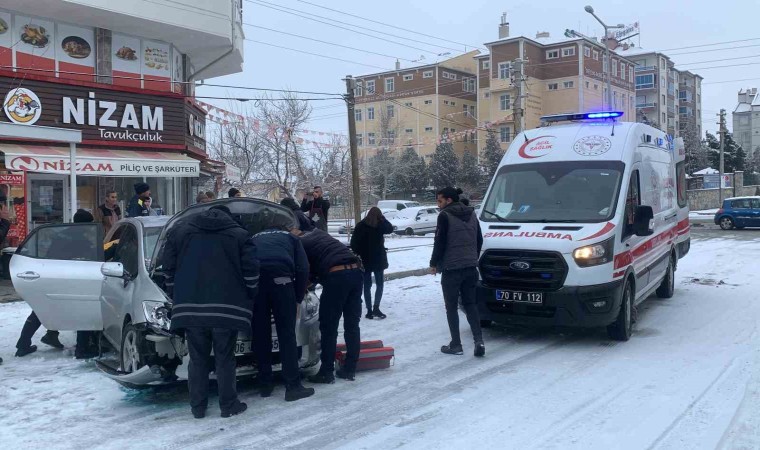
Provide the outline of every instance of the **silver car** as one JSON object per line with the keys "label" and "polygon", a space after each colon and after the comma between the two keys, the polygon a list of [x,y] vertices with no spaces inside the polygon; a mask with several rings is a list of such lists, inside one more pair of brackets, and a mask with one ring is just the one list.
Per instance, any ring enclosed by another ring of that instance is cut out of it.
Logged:
{"label": "silver car", "polygon": [[[167,384],[187,379],[188,353],[184,340],[170,332],[171,301],[162,290],[163,279],[160,262],[167,231],[179,222],[217,205],[226,205],[238,221],[252,233],[261,232],[262,224],[277,216],[296,225],[296,218],[289,209],[267,201],[244,198],[234,198],[193,206],[172,217],[153,217],[125,219],[118,222],[105,238],[106,243],[118,240],[115,248],[109,251],[110,261],[104,263],[103,228],[98,224],[63,224],[42,226],[34,230],[17,250],[10,263],[13,284],[19,295],[30,305],[46,328],[58,330],[102,330],[103,342],[115,349],[119,361],[111,362],[103,357],[97,361],[99,368],[108,376],[129,387]],[[320,340],[318,321],[319,300],[314,292],[310,292],[298,309],[296,335],[302,369],[314,366],[319,362]],[[236,349],[239,376],[256,374],[250,333],[239,333]],[[273,325],[273,362],[278,362],[279,345]]]}

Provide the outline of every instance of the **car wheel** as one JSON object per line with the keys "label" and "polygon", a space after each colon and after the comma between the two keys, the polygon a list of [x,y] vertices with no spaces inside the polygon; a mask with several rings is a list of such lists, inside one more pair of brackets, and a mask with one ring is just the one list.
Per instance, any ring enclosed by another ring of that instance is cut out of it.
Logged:
{"label": "car wheel", "polygon": [[674,275],[675,267],[673,258],[671,257],[668,265],[665,277],[656,292],[657,297],[663,299],[668,299],[673,297],[675,288]]}
{"label": "car wheel", "polygon": [[405,230],[405,234],[408,236],[413,236],[415,234],[413,229],[410,227]]}
{"label": "car wheel", "polygon": [[630,338],[632,333],[633,315],[633,291],[630,281],[626,281],[621,295],[622,295],[620,311],[615,321],[607,327],[608,336],[613,340],[622,341],[628,341]]}
{"label": "car wheel", "polygon": [[122,338],[120,355],[121,371],[127,373],[135,372],[145,365],[144,357],[141,351],[142,345],[142,336],[138,331],[131,323],[127,323],[122,332]]}
{"label": "car wheel", "polygon": [[729,217],[722,217],[719,222],[721,229],[726,230],[730,230],[734,228],[734,220]]}

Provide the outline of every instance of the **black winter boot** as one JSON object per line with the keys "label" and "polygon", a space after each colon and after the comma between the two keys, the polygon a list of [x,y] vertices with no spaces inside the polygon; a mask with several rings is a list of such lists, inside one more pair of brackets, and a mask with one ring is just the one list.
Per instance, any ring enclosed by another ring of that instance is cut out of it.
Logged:
{"label": "black winter boot", "polygon": [[315,394],[315,390],[312,388],[307,388],[299,384],[295,386],[289,387],[286,390],[285,401],[290,402],[295,401],[309,397]]}
{"label": "black winter boot", "polygon": [[383,314],[379,308],[380,307],[375,307],[372,313],[373,316],[379,319],[386,319],[387,317],[384,313]]}

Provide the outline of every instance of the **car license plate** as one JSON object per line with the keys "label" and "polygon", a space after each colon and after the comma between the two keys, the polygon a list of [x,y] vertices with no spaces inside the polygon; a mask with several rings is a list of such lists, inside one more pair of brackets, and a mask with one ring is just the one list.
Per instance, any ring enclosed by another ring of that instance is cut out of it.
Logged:
{"label": "car license plate", "polygon": [[[251,341],[237,341],[235,348],[235,354],[239,355],[244,354],[248,354],[252,352],[252,345]],[[279,352],[279,341],[276,337],[272,337],[272,352]]]}
{"label": "car license plate", "polygon": [[543,293],[525,292],[521,292],[497,290],[496,293],[496,300],[499,301],[521,303],[537,304],[539,305],[543,303]]}

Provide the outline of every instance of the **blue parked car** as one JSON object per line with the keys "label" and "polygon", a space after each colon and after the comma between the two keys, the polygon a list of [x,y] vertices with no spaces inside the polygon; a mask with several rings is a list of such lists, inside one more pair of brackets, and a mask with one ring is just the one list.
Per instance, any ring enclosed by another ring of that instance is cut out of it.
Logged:
{"label": "blue parked car", "polygon": [[720,226],[723,230],[740,229],[747,227],[760,227],[760,197],[737,197],[724,200],[722,208],[718,210],[714,218],[715,224]]}

